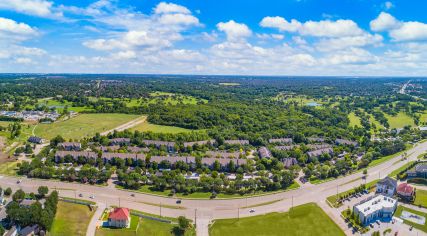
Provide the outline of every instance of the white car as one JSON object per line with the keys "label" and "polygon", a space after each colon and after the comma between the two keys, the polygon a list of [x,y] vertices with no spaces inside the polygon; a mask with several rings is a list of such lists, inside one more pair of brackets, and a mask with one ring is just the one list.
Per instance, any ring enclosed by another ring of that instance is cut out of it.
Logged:
{"label": "white car", "polygon": [[95,198],[94,195],[91,195],[90,198],[93,199]]}

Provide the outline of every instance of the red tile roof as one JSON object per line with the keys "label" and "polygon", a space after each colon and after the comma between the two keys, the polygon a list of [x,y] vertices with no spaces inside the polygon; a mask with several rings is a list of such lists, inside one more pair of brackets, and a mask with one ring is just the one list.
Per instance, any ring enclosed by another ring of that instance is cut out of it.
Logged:
{"label": "red tile roof", "polygon": [[413,193],[414,189],[414,188],[406,183],[403,183],[399,185],[397,189],[397,192],[400,193],[405,193],[409,194]]}
{"label": "red tile roof", "polygon": [[130,212],[128,208],[115,208],[109,215],[109,219],[118,220],[128,220],[130,215]]}

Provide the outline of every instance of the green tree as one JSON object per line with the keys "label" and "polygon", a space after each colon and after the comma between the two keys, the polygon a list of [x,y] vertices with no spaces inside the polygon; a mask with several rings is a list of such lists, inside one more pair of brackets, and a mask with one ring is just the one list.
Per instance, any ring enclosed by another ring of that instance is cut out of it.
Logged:
{"label": "green tree", "polygon": [[25,192],[22,190],[20,189],[18,190],[14,193],[12,197],[13,201],[17,202],[22,201],[25,197]]}
{"label": "green tree", "polygon": [[40,197],[44,197],[48,192],[49,190],[47,186],[40,186],[38,189],[38,193]]}
{"label": "green tree", "polygon": [[6,196],[10,196],[12,194],[12,190],[9,186],[4,192],[4,193]]}

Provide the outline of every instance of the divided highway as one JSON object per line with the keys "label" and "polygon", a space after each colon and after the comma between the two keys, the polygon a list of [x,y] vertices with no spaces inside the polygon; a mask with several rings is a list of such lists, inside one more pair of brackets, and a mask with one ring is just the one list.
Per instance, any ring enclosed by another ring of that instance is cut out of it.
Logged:
{"label": "divided highway", "polygon": [[[307,185],[295,190],[267,195],[248,198],[230,199],[215,199],[211,200],[197,199],[192,200],[183,199],[181,204],[176,205],[176,198],[164,197],[140,193],[135,193],[132,197],[130,192],[109,187],[96,186],[48,180],[32,179],[4,176],[0,176],[0,186],[4,188],[10,187],[14,190],[21,189],[27,192],[31,191],[36,192],[39,186],[44,185],[59,191],[60,196],[74,198],[81,194],[83,195],[82,199],[90,200],[106,206],[115,205],[164,216],[175,217],[183,215],[200,223],[198,230],[199,234],[206,235],[208,222],[214,219],[227,218],[247,217],[248,216],[288,210],[293,206],[299,205],[311,202],[316,202],[324,209],[326,198],[331,195],[351,189],[365,182],[365,180],[360,179],[363,175],[361,171],[350,175],[317,185]],[[415,160],[421,154],[427,151],[427,141],[416,145],[408,151],[407,161],[401,161],[402,156],[398,156],[387,161],[379,165],[369,168],[366,183],[386,176],[403,165],[408,161]],[[254,207],[255,212],[250,212],[250,206],[275,201],[275,203]],[[326,212],[336,221],[337,221],[334,209],[330,209]],[[93,195],[94,199],[88,198]],[[17,184],[20,179],[21,183]],[[162,209],[159,205],[163,205]]]}

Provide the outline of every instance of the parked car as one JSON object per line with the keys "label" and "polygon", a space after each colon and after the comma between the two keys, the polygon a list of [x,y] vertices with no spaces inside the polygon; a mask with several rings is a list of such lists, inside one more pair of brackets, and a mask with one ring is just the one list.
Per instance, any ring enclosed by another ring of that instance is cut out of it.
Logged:
{"label": "parked car", "polygon": [[135,197],[135,194],[132,193],[131,196],[134,197]]}
{"label": "parked car", "polygon": [[413,226],[410,226],[409,230],[412,231],[413,230]]}
{"label": "parked car", "polygon": [[17,182],[17,184],[19,184],[23,181],[19,179]]}
{"label": "parked car", "polygon": [[380,221],[378,220],[375,222],[379,225],[380,225]]}
{"label": "parked car", "polygon": [[254,213],[255,211],[256,210],[252,209],[251,208],[250,213]]}
{"label": "parked car", "polygon": [[90,198],[93,199],[95,198],[94,195],[91,195]]}
{"label": "parked car", "polygon": [[83,194],[81,193],[80,192],[79,197],[83,197]]}
{"label": "parked car", "polygon": [[374,228],[374,225],[372,223],[368,225],[371,226],[369,227]]}

